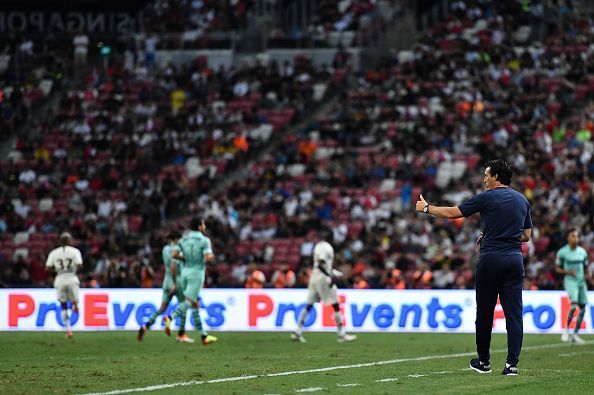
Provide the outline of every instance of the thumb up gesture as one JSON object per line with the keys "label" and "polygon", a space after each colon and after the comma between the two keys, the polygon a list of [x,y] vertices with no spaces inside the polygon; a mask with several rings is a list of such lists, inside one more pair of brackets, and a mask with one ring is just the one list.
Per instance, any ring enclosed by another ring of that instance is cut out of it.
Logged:
{"label": "thumb up gesture", "polygon": [[423,212],[423,210],[428,204],[424,198],[422,194],[420,194],[419,199],[421,199],[416,202],[416,211],[419,212]]}

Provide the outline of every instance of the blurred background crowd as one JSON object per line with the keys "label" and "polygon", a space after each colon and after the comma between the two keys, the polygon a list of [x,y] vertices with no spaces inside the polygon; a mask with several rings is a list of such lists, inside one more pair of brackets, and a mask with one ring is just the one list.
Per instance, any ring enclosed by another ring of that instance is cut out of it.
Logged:
{"label": "blurred background crowd", "polygon": [[[118,55],[94,60],[90,53],[97,43],[82,32],[65,40],[49,36],[36,40],[14,36],[0,42],[0,121],[3,142],[10,145],[0,164],[0,287],[50,287],[44,261],[61,231],[71,231],[84,257],[83,287],[159,287],[164,271],[160,253],[170,229],[185,230],[193,214],[207,218],[207,234],[212,240],[217,262],[208,268],[207,287],[307,287],[313,247],[323,231],[334,234],[335,266],[345,274],[337,285],[348,288],[473,289],[480,222],[478,216],[453,221],[431,218],[413,212],[419,192],[432,204],[457,205],[482,190],[484,163],[501,156],[514,166],[513,186],[530,200],[535,228],[531,242],[523,244],[527,289],[561,289],[563,279],[554,274],[555,252],[565,244],[565,232],[573,226],[581,230],[581,242],[593,260],[588,269],[594,274],[594,144],[594,22],[589,9],[569,0],[448,1],[445,14],[420,30],[408,48],[382,50],[374,65],[357,69],[350,48],[380,41],[392,25],[414,10],[414,2],[359,0],[314,2],[311,21],[296,27],[280,17],[267,30],[269,45],[295,48],[336,47],[333,57],[327,63],[314,62],[306,50],[289,60],[279,61],[264,55],[226,67],[213,67],[203,55],[184,65],[156,62],[156,52],[163,47],[207,48],[248,25],[247,19],[262,1],[153,1],[146,7],[142,32],[111,48]],[[52,116],[35,118],[39,108],[51,102]]]}

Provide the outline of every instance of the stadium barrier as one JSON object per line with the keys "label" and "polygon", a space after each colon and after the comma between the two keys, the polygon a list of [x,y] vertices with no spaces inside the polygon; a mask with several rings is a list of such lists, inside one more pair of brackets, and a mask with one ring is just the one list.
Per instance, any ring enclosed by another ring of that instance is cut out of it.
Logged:
{"label": "stadium barrier", "polygon": [[[346,321],[347,330],[355,332],[474,332],[475,308],[475,291],[453,290],[339,290],[341,309]],[[202,317],[208,328],[214,331],[294,331],[299,313],[304,306],[307,289],[207,289],[203,291],[202,306]],[[74,316],[73,330],[135,330],[157,309],[161,299],[161,289],[80,289],[80,312]],[[64,330],[59,307],[54,289],[0,289],[0,331],[26,330],[47,331]],[[561,291],[524,291],[524,329],[526,333],[560,333],[565,326],[566,316],[570,307],[566,293]],[[305,322],[309,331],[334,331],[333,307],[325,305],[316,305]],[[588,305],[581,332],[594,334],[594,306]],[[497,305],[494,322],[494,332],[505,332],[505,319],[500,305]],[[594,292],[588,293],[590,303],[594,302]],[[158,319],[154,329],[162,325],[162,320]],[[169,311],[175,308],[176,303],[171,304]],[[191,318],[188,325],[193,324]]]}
{"label": "stadium barrier", "polygon": [[[233,50],[221,49],[161,49],[156,51],[156,62],[159,67],[166,67],[170,63],[180,68],[193,62],[199,57],[205,57],[208,67],[217,70],[221,67],[228,69],[232,66],[235,60],[235,55]],[[323,64],[332,65],[334,57],[337,52],[337,48],[305,49],[269,49],[261,54],[266,57],[271,61],[277,61],[280,65],[287,61],[292,65],[296,57],[303,56],[310,58],[313,64],[318,67],[322,66]],[[361,67],[361,60],[362,52],[360,48],[348,48],[344,50],[351,55],[351,62],[354,71],[360,71]]]}
{"label": "stadium barrier", "polygon": [[228,69],[234,64],[234,51],[227,49],[177,49],[165,50],[156,50],[156,62],[159,67],[164,68],[171,64],[175,65],[177,67],[181,67],[195,62],[198,57],[202,57],[206,58],[208,66],[216,71],[221,67]]}

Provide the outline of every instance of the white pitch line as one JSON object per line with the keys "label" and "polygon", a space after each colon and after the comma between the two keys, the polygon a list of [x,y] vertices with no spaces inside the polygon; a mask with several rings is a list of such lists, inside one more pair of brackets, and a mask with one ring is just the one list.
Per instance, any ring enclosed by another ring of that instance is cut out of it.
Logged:
{"label": "white pitch line", "polygon": [[409,374],[408,377],[415,378],[425,377],[428,375],[422,374]]}
{"label": "white pitch line", "polygon": [[309,387],[311,388],[308,388],[298,389],[294,391],[300,393],[310,392],[314,392],[319,391],[325,388],[319,387]]}
{"label": "white pitch line", "polygon": [[375,382],[390,382],[397,381],[400,379],[396,378],[387,378],[383,379],[375,380]]}
{"label": "white pitch line", "polygon": [[337,383],[337,386],[342,387],[352,387],[359,386],[362,384],[358,383],[353,383],[341,384]]}
{"label": "white pitch line", "polygon": [[[249,380],[257,378],[262,378],[295,375],[324,372],[336,370],[351,369],[394,364],[410,362],[445,359],[462,357],[475,356],[477,352],[460,353],[441,355],[433,355],[418,357],[396,359],[347,365],[343,365],[321,368],[273,373],[268,374],[239,376],[200,381],[195,381],[181,382],[143,387],[109,391],[105,392],[90,393],[86,395],[112,395],[160,390],[182,386],[197,385],[226,382]],[[570,346],[575,347],[594,344],[594,341],[588,341],[580,345],[563,343],[528,346],[523,347],[522,350],[533,350],[555,348],[566,347]],[[505,353],[508,349],[499,349],[497,350],[492,350],[491,353]],[[467,370],[471,368],[465,368],[462,370]]]}
{"label": "white pitch line", "polygon": [[558,356],[563,357],[569,357],[579,355],[590,354],[594,353],[594,351],[587,351],[585,352],[580,352],[564,353],[558,354]]}
{"label": "white pitch line", "polygon": [[242,376],[227,378],[214,379],[205,381],[204,383],[215,383],[226,382],[235,381],[246,380],[255,378],[259,377],[256,375],[252,375],[250,376]]}
{"label": "white pitch line", "polygon": [[446,371],[438,371],[432,373],[434,374],[449,374],[454,372],[452,371],[444,370]]}

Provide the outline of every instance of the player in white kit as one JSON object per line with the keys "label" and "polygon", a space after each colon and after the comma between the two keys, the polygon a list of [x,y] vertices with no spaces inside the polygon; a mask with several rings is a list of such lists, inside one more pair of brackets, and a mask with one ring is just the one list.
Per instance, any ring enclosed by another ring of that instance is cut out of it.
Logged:
{"label": "player in white kit", "polygon": [[57,297],[61,305],[62,311],[61,310],[62,319],[66,326],[66,334],[68,338],[72,338],[71,324],[69,319],[67,302],[71,301],[73,314],[78,312],[79,279],[77,275],[78,270],[82,265],[82,258],[80,250],[71,246],[72,242],[72,237],[69,233],[65,232],[60,235],[61,246],[51,251],[48,256],[46,263],[46,268],[55,270],[56,275],[54,281],[54,286],[57,291]]}
{"label": "player in white kit", "polygon": [[[336,277],[341,277],[342,273],[332,267],[334,256],[334,251],[332,245],[327,241],[320,241],[315,246],[313,252],[313,257],[314,269],[309,282],[306,308],[302,310],[299,318],[297,330],[291,334],[291,339],[304,343],[306,341],[302,334],[304,323],[308,313],[313,308],[313,304],[321,301],[326,304],[331,304],[334,309],[334,316],[337,327],[338,342],[348,342],[356,340],[356,335],[349,335],[344,332],[339,306],[337,294],[337,288],[334,282]],[[331,239],[330,234],[326,239]]]}

